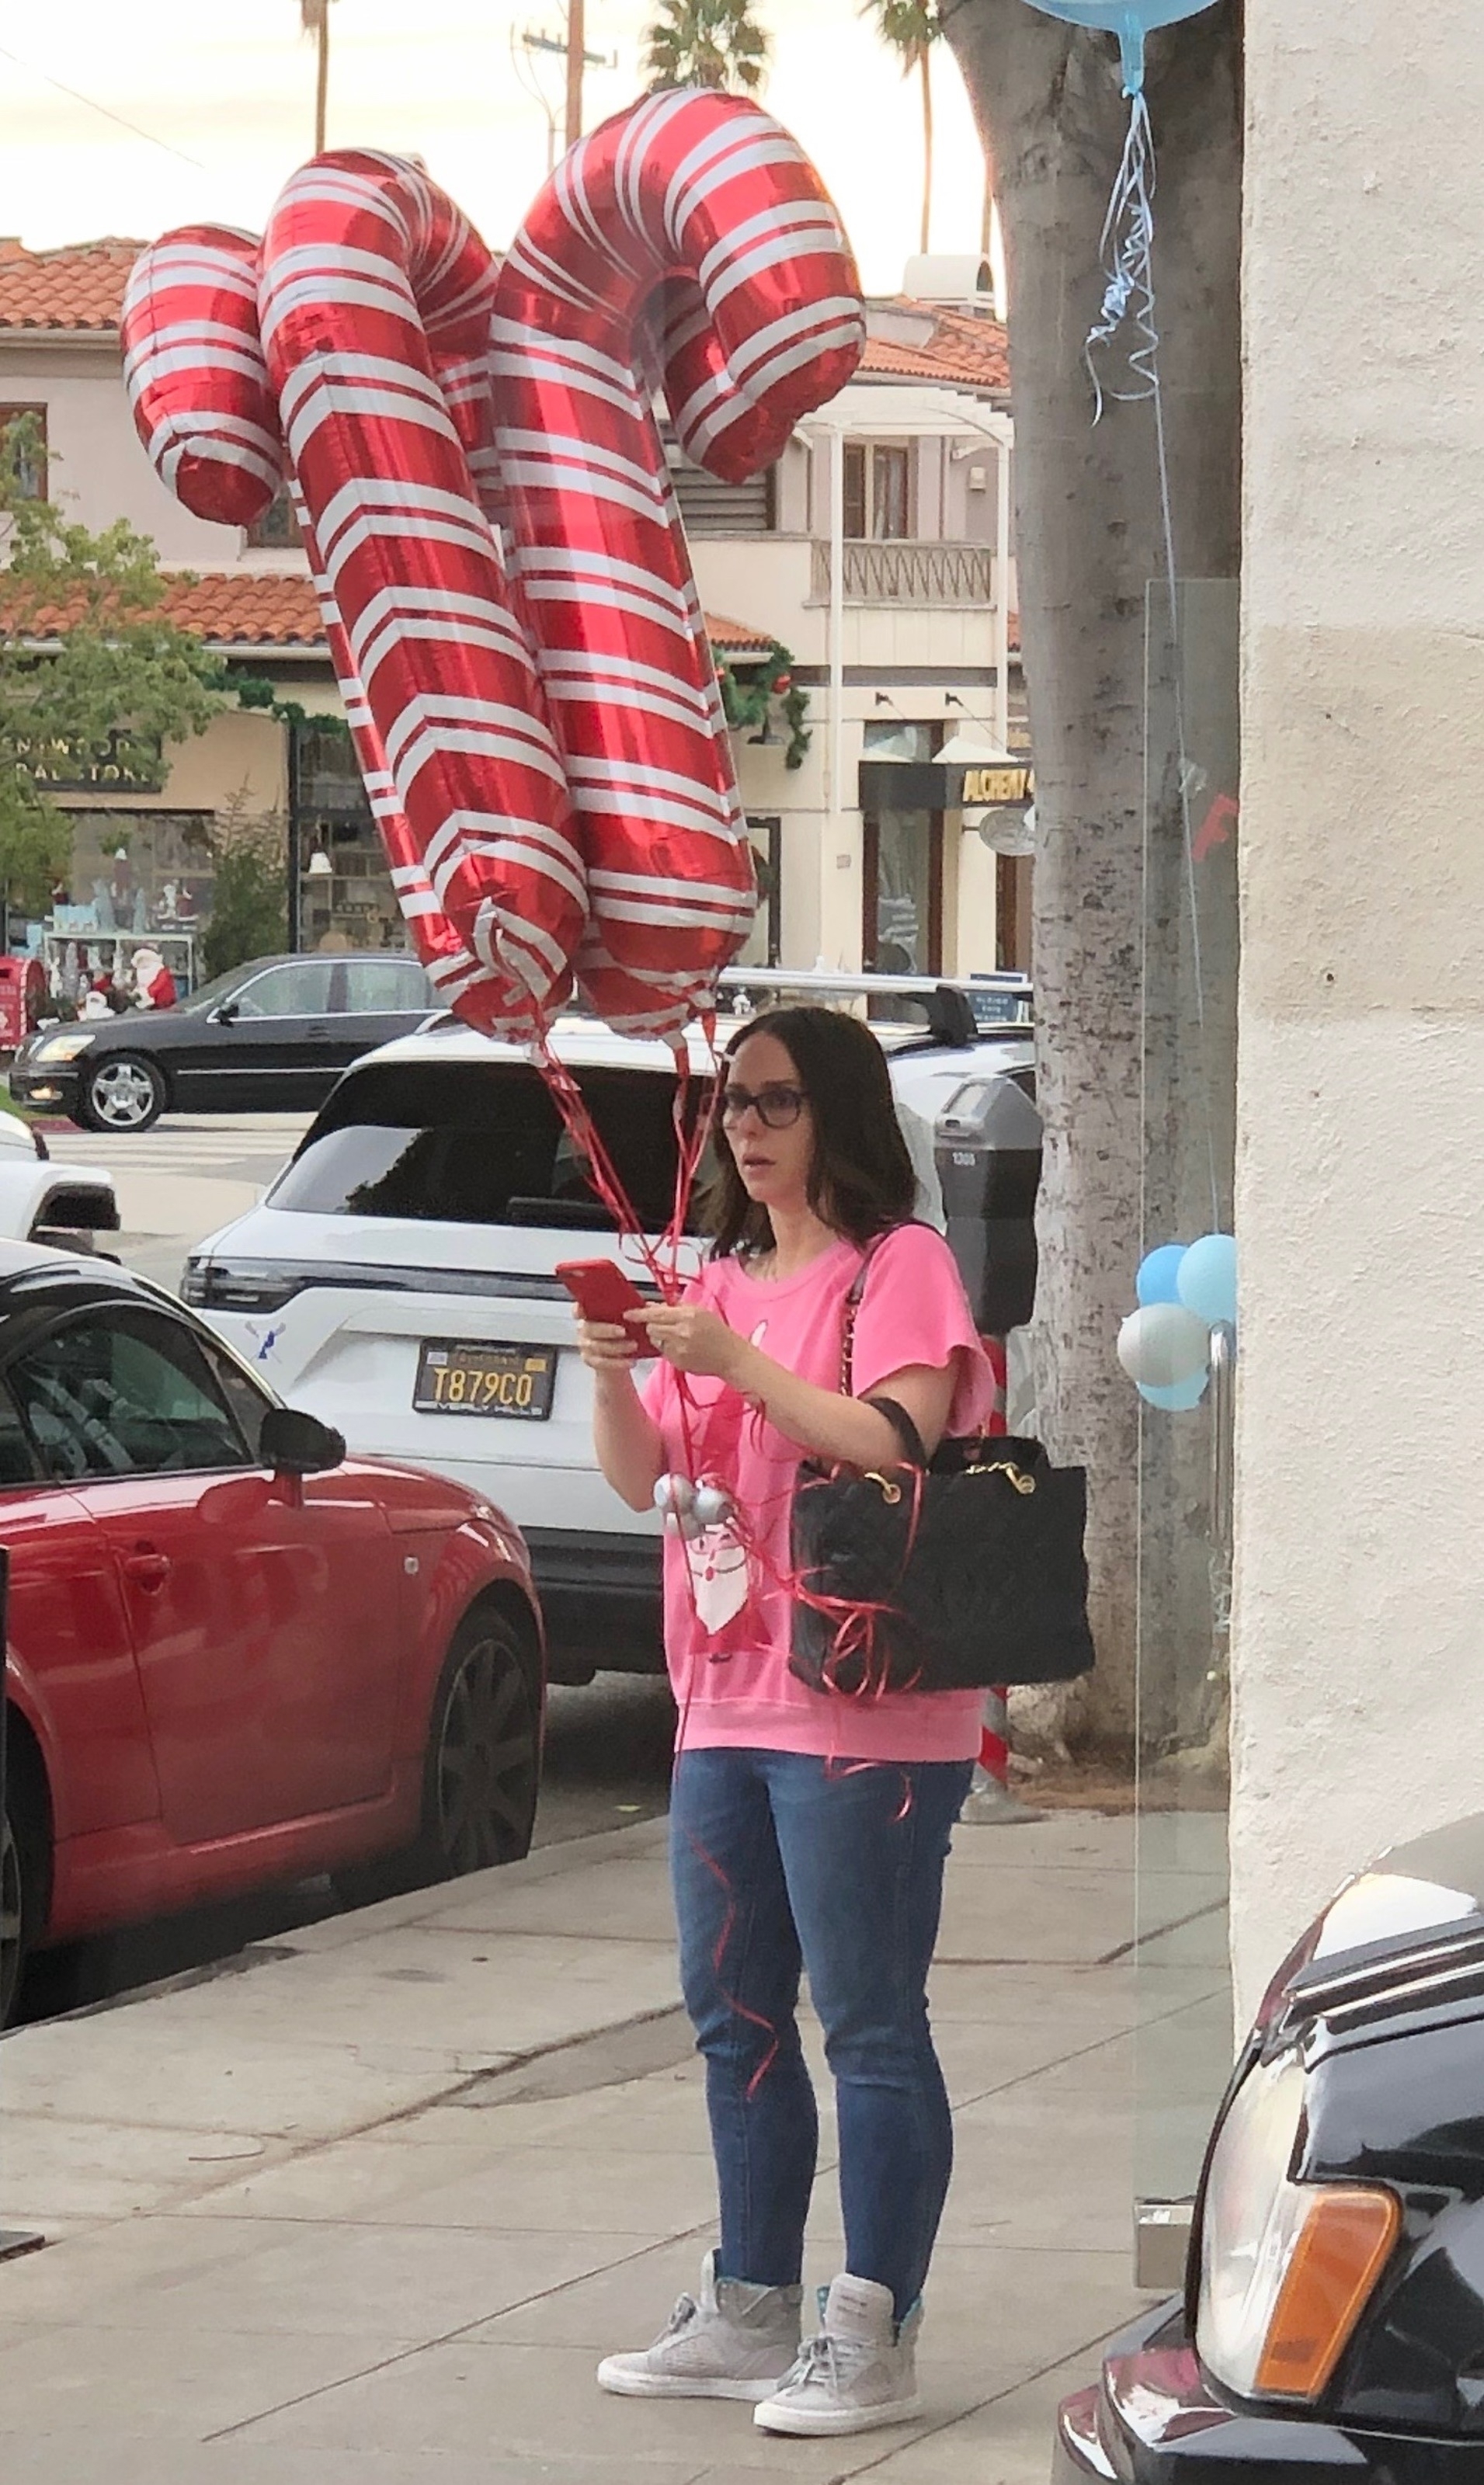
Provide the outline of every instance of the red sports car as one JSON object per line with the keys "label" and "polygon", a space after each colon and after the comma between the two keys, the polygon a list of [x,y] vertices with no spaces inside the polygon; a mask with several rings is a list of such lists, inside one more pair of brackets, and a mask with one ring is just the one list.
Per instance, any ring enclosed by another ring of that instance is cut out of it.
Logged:
{"label": "red sports car", "polygon": [[315,1418],[284,1406],[217,1337],[170,1297],[116,1266],[20,1244],[0,1244],[0,1543],[10,1553],[4,1832],[0,1860],[0,2025],[28,1950],[265,1884],[328,1871],[357,1898],[516,1858],[528,1851],[537,1792],[544,1690],[541,1625],[522,1540],[497,1510],[459,1484],[376,1461],[347,1461],[341,1437]]}

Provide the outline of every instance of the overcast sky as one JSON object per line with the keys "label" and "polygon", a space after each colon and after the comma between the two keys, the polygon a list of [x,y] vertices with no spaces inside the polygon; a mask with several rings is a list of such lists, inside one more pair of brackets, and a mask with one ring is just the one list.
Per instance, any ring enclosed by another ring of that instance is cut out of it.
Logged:
{"label": "overcast sky", "polygon": [[[313,150],[314,48],[300,34],[297,0],[47,0],[44,8],[6,13],[0,31],[0,231],[38,248],[109,232],[151,238],[177,223],[209,218],[258,231],[280,185]],[[512,31],[562,32],[560,0],[333,0],[329,145],[371,144],[420,154],[496,248],[505,244],[545,173],[546,123],[540,104],[522,91],[511,57]],[[774,67],[763,99],[810,151],[843,212],[868,291],[893,290],[917,240],[921,164],[919,98],[849,0],[759,0],[774,41]],[[937,140],[933,245],[939,251],[977,249],[982,164],[958,73],[946,47],[934,67]],[[637,94],[639,41],[646,0],[588,0],[588,48],[618,57],[618,69],[589,71],[589,125]],[[547,91],[560,109],[561,60],[544,63]],[[86,96],[149,134],[140,137],[76,96]]]}

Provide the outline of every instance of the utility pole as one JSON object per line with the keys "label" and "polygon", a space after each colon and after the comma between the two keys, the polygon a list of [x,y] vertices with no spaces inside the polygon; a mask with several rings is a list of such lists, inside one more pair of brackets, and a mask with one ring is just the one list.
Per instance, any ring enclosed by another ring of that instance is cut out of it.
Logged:
{"label": "utility pole", "polygon": [[585,61],[585,0],[567,0],[566,67],[566,89],[564,133],[566,150],[570,150],[582,133],[583,96],[583,76]]}
{"label": "utility pole", "polygon": [[325,151],[329,64],[329,0],[300,0],[302,31],[316,38],[316,155]]}

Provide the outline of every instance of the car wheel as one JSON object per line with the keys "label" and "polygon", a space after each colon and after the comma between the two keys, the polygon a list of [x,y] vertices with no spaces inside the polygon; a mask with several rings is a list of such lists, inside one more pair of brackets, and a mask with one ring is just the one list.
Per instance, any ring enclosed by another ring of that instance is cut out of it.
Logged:
{"label": "car wheel", "polygon": [[81,1079],[76,1117],[84,1128],[96,1132],[141,1133],[154,1125],[167,1106],[168,1094],[163,1075],[148,1057],[116,1052],[100,1059]]}
{"label": "car wheel", "polygon": [[7,2025],[28,1953],[40,1931],[44,1905],[47,1838],[44,1805],[39,1800],[29,1773],[13,1750],[8,1767],[3,1815],[0,1818],[0,2030]]}
{"label": "car wheel", "polygon": [[352,1906],[521,1858],[530,1849],[539,1783],[540,1720],[528,1642],[506,1611],[486,1606],[466,1617],[451,1645],[432,1706],[425,1767],[423,1825],[416,1843],[402,1852],[336,1872],[333,1883],[345,1903]]}

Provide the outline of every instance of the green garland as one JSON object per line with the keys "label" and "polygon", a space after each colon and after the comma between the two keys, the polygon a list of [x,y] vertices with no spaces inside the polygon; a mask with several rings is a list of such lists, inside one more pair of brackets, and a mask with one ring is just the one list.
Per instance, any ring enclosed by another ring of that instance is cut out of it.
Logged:
{"label": "green garland", "polygon": [[[775,701],[789,731],[783,761],[788,770],[800,769],[812,738],[806,723],[810,695],[795,682],[792,651],[776,639],[769,642],[765,658],[747,660],[748,680],[741,679],[731,660],[722,655],[715,662],[727,723],[735,731],[765,728]],[[266,713],[287,726],[301,727],[311,723],[322,729],[349,731],[343,719],[328,713],[310,714],[300,703],[281,698],[274,684],[264,677],[242,674],[233,676],[232,684],[241,708]]]}
{"label": "green garland", "polygon": [[319,728],[344,732],[348,736],[349,729],[344,719],[331,713],[310,713],[298,702],[281,698],[273,683],[265,678],[248,675],[234,675],[233,681],[239,705],[245,709],[267,713],[277,722],[295,727],[301,727],[312,723]]}
{"label": "green garland", "polygon": [[812,739],[805,722],[809,707],[809,694],[797,685],[794,675],[794,659],[790,650],[776,639],[769,642],[765,660],[748,660],[749,680],[740,680],[732,660],[721,655],[715,662],[727,723],[734,730],[765,726],[776,699],[790,734],[784,753],[784,766],[791,771],[800,768]]}

